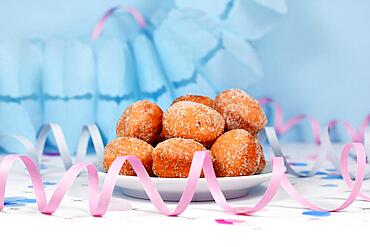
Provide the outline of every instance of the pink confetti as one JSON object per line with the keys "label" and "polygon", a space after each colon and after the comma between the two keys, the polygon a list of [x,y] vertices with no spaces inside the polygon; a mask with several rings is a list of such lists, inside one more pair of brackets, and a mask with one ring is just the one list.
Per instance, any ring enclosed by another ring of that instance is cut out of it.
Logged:
{"label": "pink confetti", "polygon": [[222,224],[231,225],[239,223],[243,223],[245,222],[244,220],[232,219],[215,219],[215,222],[219,224]]}

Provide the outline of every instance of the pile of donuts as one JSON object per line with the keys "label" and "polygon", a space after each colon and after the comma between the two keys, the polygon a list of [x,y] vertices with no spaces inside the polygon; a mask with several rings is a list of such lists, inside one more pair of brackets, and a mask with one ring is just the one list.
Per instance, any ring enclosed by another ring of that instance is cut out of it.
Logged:
{"label": "pile of donuts", "polygon": [[[137,101],[126,108],[118,121],[116,129],[117,138],[108,143],[105,148],[103,166],[106,172],[117,156],[135,155],[139,158],[150,176],[154,176],[166,178],[183,178],[188,176],[193,156],[195,151],[210,150],[214,168],[217,177],[225,177],[246,176],[260,173],[265,167],[266,163],[263,153],[262,147],[258,142],[257,135],[265,126],[267,122],[266,116],[262,108],[257,101],[245,92],[238,89],[230,89],[222,92],[216,96],[214,100],[206,96],[192,95],[187,95],[176,98],[171,105],[165,112],[156,104],[147,100]],[[127,160],[121,168],[120,175],[135,176],[135,172]]]}

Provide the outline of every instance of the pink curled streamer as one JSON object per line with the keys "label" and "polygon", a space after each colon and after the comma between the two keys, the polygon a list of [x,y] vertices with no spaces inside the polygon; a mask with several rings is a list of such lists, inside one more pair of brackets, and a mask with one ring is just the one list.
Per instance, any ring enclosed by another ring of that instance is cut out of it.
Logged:
{"label": "pink curled streamer", "polygon": [[360,127],[358,131],[359,137],[360,137],[362,141],[363,140],[365,139],[365,131],[368,126],[369,126],[370,122],[370,114],[368,115],[367,115],[361,124]]}
{"label": "pink curled streamer", "polygon": [[[293,198],[307,208],[312,210],[323,211],[339,211],[344,209],[351,205],[356,199],[359,196],[363,197],[364,194],[361,191],[361,187],[364,180],[366,161],[366,157],[365,150],[364,146],[360,143],[352,143],[346,145],[343,149],[340,162],[341,174],[347,185],[351,190],[350,194],[342,204],[338,207],[333,209],[329,209],[323,208],[312,203],[307,200],[300,194],[299,194],[289,182],[286,176],[286,174],[281,185],[286,192]],[[357,170],[356,177],[354,183],[351,179],[348,169],[348,161],[349,155],[351,148],[355,149],[357,157]]]}
{"label": "pink curled streamer", "polygon": [[[262,98],[258,100],[261,105],[265,105],[270,104],[273,108],[275,116],[274,126],[278,134],[283,134],[299,123],[303,120],[307,120],[310,124],[315,141],[316,145],[321,143],[320,138],[320,122],[311,116],[303,114],[295,116],[285,122],[284,121],[284,113],[282,107],[276,102],[271,98],[266,98]],[[351,125],[348,121],[342,120],[333,120],[328,123],[328,129],[330,130],[341,124],[343,125],[351,139],[352,142],[363,142],[366,128],[370,125],[370,115],[367,115],[361,124],[358,130]]]}
{"label": "pink curled streamer", "polygon": [[[231,207],[228,203],[219,186],[208,151],[195,152],[185,188],[179,202],[174,210],[169,209],[161,197],[139,159],[134,156],[117,157],[111,166],[104,181],[100,194],[99,185],[98,173],[95,165],[79,162],[72,165],[72,161],[64,162],[69,169],[58,184],[49,201],[47,201],[39,169],[31,157],[24,155],[7,155],[0,164],[0,210],[4,208],[5,192],[7,177],[10,170],[16,160],[20,159],[27,169],[33,185],[39,211],[45,214],[53,214],[58,208],[66,193],[72,185],[77,177],[82,171],[87,170],[88,181],[89,207],[90,213],[94,216],[101,216],[105,214],[108,208],[119,172],[122,165],[126,160],[130,162],[152,203],[161,214],[169,216],[175,216],[184,212],[190,203],[194,195],[201,171],[203,170],[210,191],[216,203],[227,212],[235,214],[248,214],[256,212],[266,207],[276,194],[279,187],[283,188],[292,198],[308,209],[322,211],[339,211],[348,207],[359,197],[370,202],[370,197],[361,191],[365,173],[366,157],[364,146],[356,141],[363,141],[366,129],[370,122],[370,116],[368,114],[357,131],[348,121],[334,120],[327,125],[329,130],[340,124],[344,126],[354,143],[345,145],[340,160],[340,170],[344,181],[351,191],[349,195],[340,206],[333,209],[323,208],[308,201],[292,186],[285,172],[284,160],[280,157],[273,158],[272,162],[273,168],[271,180],[265,192],[258,202],[253,207]],[[275,121],[274,126],[279,134],[283,134],[303,120],[307,120],[311,127],[316,144],[321,143],[319,122],[311,116],[302,114],[294,117],[285,122],[282,107],[270,98],[263,98],[258,101],[262,104],[271,104],[275,112]],[[91,35],[92,40],[99,38],[106,22],[117,10],[122,10],[132,15],[141,28],[145,28],[146,24],[145,19],[139,11],[131,7],[116,6],[110,9],[100,18]],[[349,153],[353,147],[357,153],[357,170],[355,180],[351,179],[348,168],[348,161]]]}
{"label": "pink curled streamer", "polygon": [[[262,209],[272,200],[280,186],[294,199],[308,209],[323,211],[337,211],[345,209],[353,203],[358,196],[370,202],[370,198],[360,191],[364,179],[366,160],[366,156],[364,146],[360,143],[352,143],[345,146],[342,153],[340,166],[342,175],[346,184],[350,188],[351,192],[347,199],[338,207],[331,209],[322,208],[308,201],[297,191],[293,187],[285,173],[285,168],[283,160],[280,156],[272,159],[273,174],[266,191],[259,201],[252,207],[239,207],[233,208],[227,202],[218,183],[208,151],[203,151],[195,152],[192,162],[191,167],[185,188],[179,202],[174,210],[170,210],[166,205],[151,180],[143,165],[137,157],[131,156],[117,157],[112,164],[103,183],[101,194],[99,191],[98,180],[98,174],[95,165],[78,162],[70,167],[57,186],[48,203],[47,202],[41,176],[37,166],[30,157],[23,155],[7,155],[0,164],[0,209],[3,209],[4,205],[6,183],[8,174],[15,161],[19,158],[26,167],[33,185],[39,211],[45,214],[53,214],[59,206],[65,194],[72,185],[79,173],[86,169],[88,177],[89,207],[90,213],[94,216],[101,216],[105,214],[108,209],[109,203],[112,197],[112,193],[121,167],[126,160],[130,162],[145,190],[149,198],[153,204],[161,214],[169,216],[176,216],[184,212],[190,203],[195,192],[197,183],[202,169],[208,184],[209,189],[214,199],[219,206],[227,212],[235,214],[248,214],[253,213]],[[357,155],[357,172],[355,181],[351,180],[348,170],[348,162],[349,152],[353,147]]]}
{"label": "pink curled streamer", "polygon": [[369,115],[365,117],[360,126],[358,130],[351,125],[348,121],[342,120],[333,120],[329,122],[328,126],[329,130],[330,130],[336,127],[337,125],[342,124],[343,126],[346,130],[352,141],[354,142],[359,141],[357,142],[362,142],[364,141],[365,131],[368,126],[369,126],[370,122],[370,115]]}
{"label": "pink curled streamer", "polygon": [[275,113],[275,117],[274,126],[277,132],[277,133],[282,134],[286,133],[289,130],[301,122],[301,121],[306,120],[308,121],[311,127],[315,142],[318,146],[321,142],[320,137],[320,125],[319,121],[312,117],[304,114],[295,116],[288,120],[289,121],[284,122],[284,113],[282,107],[273,100],[274,99],[268,98],[262,98],[258,100],[261,105],[263,105],[270,104],[273,108]]}
{"label": "pink curled streamer", "polygon": [[91,34],[91,37],[93,41],[97,40],[99,37],[103,29],[106,22],[116,11],[121,10],[128,13],[132,15],[132,16],[141,28],[145,28],[146,26],[146,22],[140,11],[132,7],[116,6],[107,10],[100,19],[93,30]]}
{"label": "pink curled streamer", "polygon": [[347,121],[343,120],[333,120],[328,123],[328,129],[329,131],[333,129],[341,123],[346,130],[351,139],[351,141],[355,142],[357,141],[361,142],[363,138],[362,137],[360,133]]}

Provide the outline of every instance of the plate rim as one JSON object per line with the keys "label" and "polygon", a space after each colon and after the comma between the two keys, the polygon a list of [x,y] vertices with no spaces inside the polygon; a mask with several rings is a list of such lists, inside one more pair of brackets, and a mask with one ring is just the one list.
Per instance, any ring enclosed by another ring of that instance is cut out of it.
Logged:
{"label": "plate rim", "polygon": [[[261,178],[265,178],[272,177],[273,173],[271,172],[266,172],[268,173],[263,173],[255,175],[242,176],[226,177],[216,177],[217,181],[223,182],[221,181],[236,180],[250,178],[257,178],[255,177]],[[170,182],[177,181],[181,180],[183,182],[187,181],[188,178],[170,178],[154,177],[150,177],[151,180],[158,181]],[[133,179],[137,180],[139,178],[136,176],[118,175],[118,178]],[[99,170],[98,175],[101,175],[106,176],[107,172],[101,171],[100,172]],[[198,182],[199,181],[206,181],[206,179],[204,176],[203,178],[199,178]]]}

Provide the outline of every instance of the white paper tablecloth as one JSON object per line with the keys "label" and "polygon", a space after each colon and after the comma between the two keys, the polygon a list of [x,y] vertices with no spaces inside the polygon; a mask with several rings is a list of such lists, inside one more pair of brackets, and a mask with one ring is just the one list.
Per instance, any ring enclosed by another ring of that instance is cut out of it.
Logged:
{"label": "white paper tablecloth", "polygon": [[[38,235],[40,239],[46,238],[57,243],[66,243],[70,241],[100,243],[104,244],[111,235],[113,243],[131,243],[152,242],[171,245],[176,243],[181,245],[189,241],[195,241],[195,237],[202,241],[207,237],[217,244],[234,242],[243,245],[252,242],[268,241],[274,243],[283,239],[291,239],[288,235],[301,237],[299,241],[307,242],[316,240],[323,241],[322,236],[331,243],[339,243],[359,241],[367,235],[361,236],[361,232],[370,230],[370,202],[358,200],[343,212],[328,213],[321,215],[303,208],[288,196],[284,191],[280,190],[273,200],[265,209],[250,216],[238,216],[223,212],[214,202],[204,202],[192,203],[184,213],[177,217],[168,217],[158,214],[153,206],[149,201],[130,198],[115,191],[115,196],[127,199],[132,205],[132,210],[126,211],[112,211],[101,217],[93,217],[89,214],[87,198],[87,182],[86,175],[80,176],[63,201],[60,207],[53,216],[42,215],[37,209],[30,179],[23,166],[15,165],[8,179],[6,194],[5,208],[0,214],[0,226],[1,234],[0,239],[10,241],[32,243],[37,240],[32,235]],[[290,176],[291,180],[296,188],[308,199],[323,206],[340,205],[349,192],[342,180],[333,174],[333,167],[328,163],[323,163],[319,174],[309,178],[298,178]],[[42,169],[44,185],[49,197],[65,171],[58,157],[46,156],[43,159]],[[285,151],[291,161],[296,163],[296,168],[303,171],[308,169],[312,161],[307,157],[316,150],[313,146],[304,144],[284,145]],[[263,193],[266,187],[266,183],[252,189],[246,197],[229,201],[233,205],[248,206],[257,201]],[[228,225],[216,223],[216,219],[232,220],[241,220],[237,223]],[[365,181],[363,192],[370,193],[370,181]],[[265,148],[267,158],[271,157],[269,150]],[[29,236],[24,238],[20,236]]]}

